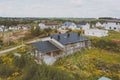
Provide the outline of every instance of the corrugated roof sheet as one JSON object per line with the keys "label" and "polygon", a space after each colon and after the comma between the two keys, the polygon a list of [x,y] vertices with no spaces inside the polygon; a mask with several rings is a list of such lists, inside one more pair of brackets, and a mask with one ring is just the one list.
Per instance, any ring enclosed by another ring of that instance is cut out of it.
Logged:
{"label": "corrugated roof sheet", "polygon": [[58,48],[48,41],[38,41],[40,42],[35,42],[31,44],[38,50],[43,53],[47,53],[48,52],[60,50],[59,48]]}
{"label": "corrugated roof sheet", "polygon": [[51,35],[51,37],[55,39],[64,45],[72,43],[76,43],[76,42],[88,40],[87,38],[83,36],[78,33],[73,32],[69,32],[71,33],[59,34]]}

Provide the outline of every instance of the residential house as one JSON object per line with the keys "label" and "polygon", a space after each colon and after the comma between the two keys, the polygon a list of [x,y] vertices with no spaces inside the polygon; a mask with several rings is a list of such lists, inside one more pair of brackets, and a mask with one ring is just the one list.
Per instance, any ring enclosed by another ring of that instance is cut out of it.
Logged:
{"label": "residential house", "polygon": [[18,24],[17,27],[18,30],[29,30],[30,28],[30,26],[25,24]]}
{"label": "residential house", "polygon": [[7,31],[7,30],[6,26],[2,25],[0,25],[0,32],[2,32]]}
{"label": "residential house", "polygon": [[[44,62],[49,64],[48,62],[48,60],[49,62],[51,57],[53,61],[54,61],[59,58],[62,57],[67,56],[76,52],[80,51],[85,48],[89,48],[91,47],[90,40],[83,36],[78,33],[70,32],[72,33],[59,34],[55,34],[50,36],[49,38],[39,42],[36,42],[32,43],[32,44],[35,49],[34,53],[31,55],[33,55],[39,60],[43,60]],[[47,59],[46,57],[47,55]]]}
{"label": "residential house", "polygon": [[47,22],[43,23],[39,23],[38,25],[40,28],[41,29],[49,28],[54,29],[58,29],[59,25],[57,22]]}
{"label": "residential house", "polygon": [[110,22],[106,22],[105,27],[105,29],[110,30],[120,31],[120,22],[116,22],[108,21]]}
{"label": "residential house", "polygon": [[9,26],[8,30],[18,30],[17,26]]}
{"label": "residential house", "polygon": [[65,22],[62,26],[61,28],[64,29],[73,29],[73,30],[77,28],[77,25],[75,23],[71,22]]}
{"label": "residential house", "polygon": [[90,24],[85,22],[81,22],[77,24],[77,29],[85,30],[90,29]]}
{"label": "residential house", "polygon": [[104,22],[97,22],[95,27],[104,27],[106,23]]}
{"label": "residential house", "polygon": [[108,36],[108,31],[106,30],[94,29],[87,29],[89,30],[84,30],[84,34],[89,36],[93,36],[100,37]]}
{"label": "residential house", "polygon": [[45,27],[47,26],[43,23],[40,23],[37,25],[41,28],[39,29],[44,29],[49,27]]}
{"label": "residential house", "polygon": [[0,32],[3,32],[3,26],[0,26]]}
{"label": "residential house", "polygon": [[120,21],[116,20],[107,20],[107,21],[100,23],[102,22],[98,22],[96,23],[96,27],[99,27],[100,29],[100,27],[105,29],[108,30],[120,31]]}
{"label": "residential house", "polygon": [[16,26],[9,26],[9,28],[7,29],[12,30],[29,30],[30,28],[30,26],[28,25],[23,24],[19,24]]}

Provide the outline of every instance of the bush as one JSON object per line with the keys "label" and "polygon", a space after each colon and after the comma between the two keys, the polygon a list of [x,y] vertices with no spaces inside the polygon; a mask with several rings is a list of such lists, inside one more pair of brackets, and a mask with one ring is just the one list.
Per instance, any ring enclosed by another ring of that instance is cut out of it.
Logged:
{"label": "bush", "polygon": [[21,80],[73,80],[73,78],[71,76],[70,77],[68,73],[64,72],[50,66],[44,65],[32,65],[26,69],[26,74],[25,74],[23,79]]}
{"label": "bush", "polygon": [[28,54],[21,54],[21,57],[17,56],[14,56],[13,59],[13,63],[16,67],[21,68],[21,69],[27,67],[25,66],[30,66],[30,65],[35,63],[34,59]]}
{"label": "bush", "polygon": [[105,38],[93,38],[92,40],[91,38],[92,44],[93,46],[99,48],[104,49],[110,51],[116,52],[120,52],[120,45],[116,43],[115,44],[112,40]]}
{"label": "bush", "polygon": [[5,78],[11,76],[9,75],[13,75],[12,74],[15,70],[16,69],[8,64],[3,64],[1,65],[0,66],[0,76]]}

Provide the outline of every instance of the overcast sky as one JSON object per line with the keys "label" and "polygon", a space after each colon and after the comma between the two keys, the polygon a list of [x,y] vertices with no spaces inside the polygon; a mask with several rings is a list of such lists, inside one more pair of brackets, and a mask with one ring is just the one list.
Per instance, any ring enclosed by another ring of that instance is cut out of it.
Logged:
{"label": "overcast sky", "polygon": [[104,17],[113,17],[120,18],[120,0],[0,0],[0,16],[5,17],[79,17],[86,18],[89,17],[87,18],[95,17],[93,18]]}

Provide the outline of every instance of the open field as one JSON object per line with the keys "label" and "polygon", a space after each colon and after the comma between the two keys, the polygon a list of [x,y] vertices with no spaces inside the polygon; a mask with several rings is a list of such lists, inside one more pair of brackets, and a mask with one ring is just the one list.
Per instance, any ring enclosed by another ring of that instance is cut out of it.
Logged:
{"label": "open field", "polygon": [[98,49],[93,49],[89,50],[85,50],[81,52],[79,52],[73,55],[69,56],[65,58],[63,58],[57,61],[55,61],[57,62],[53,65],[60,69],[64,71],[69,71],[67,72],[73,73],[74,77],[75,75],[76,80],[96,80],[100,77],[105,76],[111,78],[113,80],[119,80],[120,78],[120,54],[118,53],[112,53],[104,50]]}

